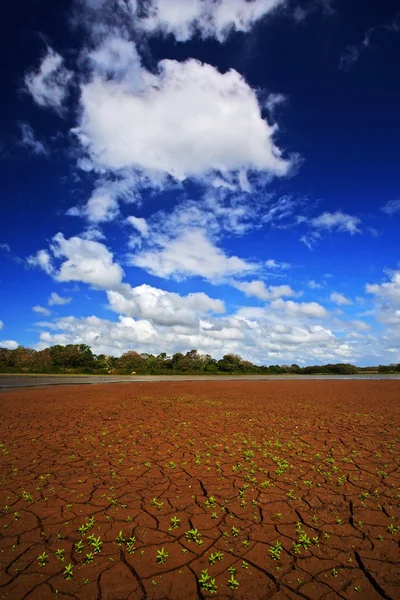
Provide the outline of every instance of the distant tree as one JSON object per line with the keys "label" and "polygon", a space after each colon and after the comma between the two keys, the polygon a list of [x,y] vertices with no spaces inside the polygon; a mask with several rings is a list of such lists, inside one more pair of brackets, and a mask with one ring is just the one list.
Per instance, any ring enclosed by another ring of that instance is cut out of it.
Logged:
{"label": "distant tree", "polygon": [[142,372],[146,370],[146,362],[142,356],[138,352],[132,351],[128,351],[121,356],[118,360],[116,366],[117,370],[125,374],[129,374],[133,371],[138,372]]}
{"label": "distant tree", "polygon": [[235,354],[225,354],[222,359],[218,361],[218,367],[220,371],[227,372],[231,372],[240,371],[240,366],[242,361],[241,357]]}

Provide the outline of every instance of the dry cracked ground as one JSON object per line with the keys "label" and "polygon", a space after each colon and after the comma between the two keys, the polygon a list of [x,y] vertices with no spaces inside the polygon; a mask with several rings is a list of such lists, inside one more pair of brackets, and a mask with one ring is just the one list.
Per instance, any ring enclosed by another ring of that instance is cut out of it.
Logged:
{"label": "dry cracked ground", "polygon": [[88,599],[108,600],[275,599],[398,599],[400,595],[400,501],[399,442],[400,384],[395,381],[270,381],[244,382],[146,383],[50,388],[9,392],[0,395],[0,575],[0,597],[7,600]]}

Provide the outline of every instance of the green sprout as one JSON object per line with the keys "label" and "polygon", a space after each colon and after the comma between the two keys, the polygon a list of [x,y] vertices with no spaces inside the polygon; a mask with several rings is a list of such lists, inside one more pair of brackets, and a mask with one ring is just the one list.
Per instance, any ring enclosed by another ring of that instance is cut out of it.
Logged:
{"label": "green sprout", "polygon": [[178,528],[181,521],[180,519],[175,516],[170,519],[171,525],[169,526],[173,529],[174,529]]}
{"label": "green sprout", "polygon": [[227,583],[227,584],[232,590],[236,590],[239,586],[239,581],[236,580],[234,574],[232,573],[230,578]]}
{"label": "green sprout", "polygon": [[135,547],[136,541],[136,537],[133,536],[129,538],[129,539],[126,543],[126,547],[127,551],[129,554],[133,554],[136,548]]}
{"label": "green sprout", "polygon": [[156,561],[161,564],[164,564],[167,560],[169,556],[169,553],[165,551],[164,547],[157,551]]}
{"label": "green sprout", "polygon": [[216,593],[217,589],[215,578],[211,578],[211,577],[208,573],[208,569],[204,569],[206,570],[202,570],[201,575],[198,581],[201,588],[202,589],[210,592],[211,593]]}
{"label": "green sprout", "polygon": [[223,553],[219,551],[216,551],[214,554],[210,554],[209,559],[209,561],[211,565],[215,564],[216,561],[220,561],[223,560]]}
{"label": "green sprout", "polygon": [[55,553],[55,555],[62,563],[64,560],[64,549],[57,549]]}
{"label": "green sprout", "polygon": [[39,566],[43,567],[47,564],[48,560],[48,556],[45,551],[40,555],[39,555],[37,559],[39,564]]}
{"label": "green sprout", "polygon": [[91,536],[88,536],[89,543],[92,545],[94,554],[95,553],[100,553],[101,551],[101,547],[103,544],[104,543],[100,541],[100,537],[99,535],[97,539],[94,535],[89,535]]}
{"label": "green sprout", "polygon": [[73,564],[71,563],[66,566],[64,571],[64,575],[67,580],[70,580],[73,576]]}
{"label": "green sprout", "polygon": [[275,545],[270,548],[269,551],[271,553],[273,560],[279,560],[282,549],[282,544],[278,541],[276,541]]}
{"label": "green sprout", "polygon": [[120,530],[118,536],[116,538],[116,542],[118,546],[122,546],[124,544],[125,540],[122,530]]}

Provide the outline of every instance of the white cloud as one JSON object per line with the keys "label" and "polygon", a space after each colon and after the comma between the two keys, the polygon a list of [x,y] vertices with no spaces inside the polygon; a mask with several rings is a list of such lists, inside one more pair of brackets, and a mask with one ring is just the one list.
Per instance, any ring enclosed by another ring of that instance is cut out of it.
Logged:
{"label": "white cloud", "polygon": [[5,243],[0,243],[0,249],[4,251],[5,252],[9,252],[7,253],[11,252],[11,249],[9,245]]}
{"label": "white cloud", "polygon": [[0,330],[3,329],[4,325],[4,324],[0,319]]}
{"label": "white cloud", "polygon": [[49,316],[51,313],[51,311],[46,308],[39,305],[35,305],[37,306],[33,306],[32,310],[37,313],[42,314],[46,316]]}
{"label": "white cloud", "polygon": [[311,250],[312,250],[314,243],[321,238],[323,232],[342,232],[352,234],[361,233],[361,229],[359,227],[361,220],[357,217],[344,213],[339,210],[334,213],[325,212],[318,216],[308,220],[306,217],[298,217],[297,222],[298,224],[305,223],[309,224],[311,231],[301,237],[300,240]]}
{"label": "white cloud", "polygon": [[400,270],[388,271],[391,279],[389,282],[385,282],[381,284],[366,284],[366,292],[375,296],[384,303],[388,303],[393,311],[394,310],[398,312],[399,322],[400,322],[400,301]]}
{"label": "white cloud", "polygon": [[113,254],[102,244],[96,241],[86,240],[76,236],[66,240],[61,232],[53,236],[53,242],[51,246],[53,254],[56,258],[67,258],[62,263],[58,271],[53,277],[58,281],[80,281],[99,288],[107,289],[111,289],[120,284],[124,275],[121,266],[113,261]]}
{"label": "white cloud", "polygon": [[397,200],[392,200],[387,202],[381,209],[383,212],[389,215],[392,215],[398,212],[400,212],[400,199],[395,199]]}
{"label": "white cloud", "polygon": [[43,59],[39,68],[36,72],[30,72],[25,77],[25,84],[27,89],[37,104],[44,107],[50,107],[58,111],[61,110],[68,91],[68,86],[73,74],[66,68],[62,56],[48,46],[46,55]]}
{"label": "white cloud", "polygon": [[312,289],[319,289],[323,287],[321,283],[319,283],[314,280],[309,280],[307,283],[308,287],[310,287]]}
{"label": "white cloud", "polygon": [[265,107],[269,110],[272,115],[274,115],[276,107],[282,105],[286,103],[288,98],[284,95],[279,93],[270,93],[265,103]]}
{"label": "white cloud", "polygon": [[[34,255],[27,258],[27,264],[41,268],[57,281],[80,281],[101,289],[113,289],[121,283],[124,273],[120,265],[114,262],[112,254],[103,243],[77,236],[66,239],[62,233],[57,233],[52,239],[50,247],[52,255],[46,250],[40,250]],[[56,268],[55,264],[56,260],[60,263]]]}
{"label": "white cloud", "polygon": [[288,285],[272,286],[266,286],[263,280],[254,280],[249,282],[232,282],[232,285],[241,291],[247,296],[253,296],[261,300],[272,300],[283,297],[296,296],[296,292]]}
{"label": "white cloud", "polygon": [[150,320],[153,324],[169,326],[176,325],[183,325],[194,326],[198,325],[200,317],[208,313],[223,313],[225,309],[224,304],[221,300],[211,298],[203,293],[192,293],[184,298],[178,294],[164,291],[147,285],[142,285],[132,289],[129,285],[125,284],[117,291],[109,291],[107,295],[111,309],[120,314],[137,318]]}
{"label": "white cloud", "polygon": [[147,4],[147,17],[139,21],[138,26],[151,33],[156,32],[167,34],[172,33],[178,41],[185,42],[197,34],[204,38],[215,37],[220,43],[224,41],[231,31],[247,32],[263,17],[273,11],[279,6],[284,4],[286,0],[253,0],[249,2],[245,0],[186,0],[182,3],[182,0],[150,0]]}
{"label": "white cloud", "polygon": [[44,250],[40,250],[34,255],[32,255],[27,258],[27,263],[29,266],[38,267],[45,271],[47,274],[51,275],[54,270],[51,257],[48,251]]}
{"label": "white cloud", "polygon": [[268,269],[281,270],[286,270],[291,268],[291,264],[286,262],[280,262],[273,259],[267,259],[264,264]]}
{"label": "white cloud", "polygon": [[20,145],[30,150],[33,154],[46,156],[48,154],[48,150],[42,142],[36,138],[35,134],[31,126],[27,123],[22,122],[18,124],[20,131],[21,135],[20,142],[19,140]]}
{"label": "white cloud", "polygon": [[156,249],[139,252],[131,257],[131,264],[142,268],[159,277],[180,279],[189,276],[198,276],[213,281],[221,281],[230,276],[246,274],[257,270],[257,265],[235,256],[228,256],[210,241],[202,229],[186,229],[175,238],[159,238]]}
{"label": "white cloud", "polygon": [[337,292],[332,292],[330,296],[331,301],[338,305],[338,306],[349,305],[353,304],[353,302],[349,299],[344,296],[344,295]]}
{"label": "white cloud", "polygon": [[358,338],[349,335],[345,338],[336,336],[328,325],[307,323],[316,317],[329,316],[328,312],[314,303],[296,305],[292,302],[273,301],[272,306],[260,308],[244,307],[233,314],[218,316],[211,314],[223,309],[223,304],[202,294],[195,294],[183,297],[147,286],[132,288],[126,285],[116,292],[108,295],[115,311],[125,311],[124,316],[120,315],[117,322],[92,317],[80,319],[71,316],[58,320],[51,324],[41,323],[49,330],[40,332],[41,348],[51,344],[88,343],[94,352],[118,355],[132,348],[140,352],[186,352],[195,347],[201,352],[207,352],[218,358],[227,353],[233,352],[260,364],[306,363],[337,362],[343,358],[355,360],[359,353],[359,348],[371,342],[360,333]]}
{"label": "white cloud", "polygon": [[309,221],[312,227],[318,230],[324,230],[346,232],[351,234],[360,233],[359,225],[361,220],[357,217],[352,216],[341,211],[337,211],[334,213],[325,212]]}
{"label": "white cloud", "polygon": [[356,63],[363,52],[371,47],[371,41],[376,32],[400,33],[400,27],[399,14],[397,14],[394,19],[387,23],[370,28],[365,33],[362,41],[356,44],[347,46],[340,59],[340,68],[344,70],[348,70]]}
{"label": "white cloud", "polygon": [[[213,66],[191,59],[180,63],[173,60],[162,60],[158,66],[158,74],[151,73],[139,65],[136,53],[132,53],[129,69],[125,64],[122,73],[118,60],[114,79],[107,79],[104,74],[105,66],[112,61],[104,58],[100,68],[96,62],[93,80],[81,86],[81,100],[82,112],[79,126],[75,131],[95,170],[118,172],[133,170],[172,177],[179,182],[189,177],[202,178],[214,172],[225,178],[229,173],[250,170],[259,171],[278,176],[286,175],[294,162],[284,158],[274,140],[278,128],[262,119],[257,96],[239,73],[232,69],[222,74]],[[100,50],[105,48],[109,52],[110,40],[105,40]],[[120,39],[120,45],[130,48],[132,43]],[[125,59],[129,54],[128,48],[124,54]]]}
{"label": "white cloud", "polygon": [[133,216],[128,216],[126,220],[126,222],[133,226],[136,231],[140,233],[140,235],[146,238],[149,234],[149,228],[144,218],[140,218]]}
{"label": "white cloud", "polygon": [[0,348],[5,348],[9,350],[12,350],[18,348],[18,342],[17,342],[14,340],[0,340]]}
{"label": "white cloud", "polygon": [[115,196],[107,190],[99,188],[94,190],[86,205],[82,207],[71,207],[66,214],[70,216],[84,216],[92,223],[98,223],[111,221],[115,219],[119,212],[118,202]]}
{"label": "white cloud", "polygon": [[286,301],[279,299],[271,301],[270,307],[273,309],[282,311],[291,317],[321,318],[326,317],[330,314],[324,307],[316,302],[310,302],[298,303],[290,300]]}
{"label": "white cloud", "polygon": [[48,300],[48,303],[50,306],[55,305],[64,305],[70,303],[72,299],[71,297],[63,297],[59,295],[55,292],[52,292]]}

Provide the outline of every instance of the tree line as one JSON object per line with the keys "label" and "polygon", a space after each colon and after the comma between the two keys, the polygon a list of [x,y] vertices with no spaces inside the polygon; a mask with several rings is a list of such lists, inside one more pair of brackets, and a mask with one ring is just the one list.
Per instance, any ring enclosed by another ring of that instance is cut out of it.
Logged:
{"label": "tree line", "polygon": [[0,373],[85,374],[172,374],[306,374],[354,374],[366,372],[389,373],[400,372],[400,364],[382,365],[371,367],[359,367],[346,363],[319,365],[301,367],[297,364],[287,365],[256,365],[235,354],[226,354],[219,361],[208,354],[202,354],[195,350],[184,353],[176,353],[171,356],[164,352],[157,355],[130,351],[126,352],[119,357],[115,357],[103,354],[95,355],[87,344],[69,344],[64,346],[57,345],[41,350],[30,349],[23,346],[13,349],[0,348]]}

